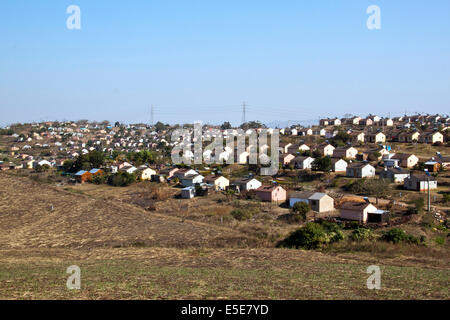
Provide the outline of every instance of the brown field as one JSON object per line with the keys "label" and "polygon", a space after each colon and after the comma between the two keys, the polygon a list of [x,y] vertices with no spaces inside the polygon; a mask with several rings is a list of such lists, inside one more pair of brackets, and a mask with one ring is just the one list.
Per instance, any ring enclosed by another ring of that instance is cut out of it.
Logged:
{"label": "brown field", "polygon": [[[154,198],[154,185],[141,183],[125,188],[92,185],[57,187],[5,173],[0,173],[0,299],[262,299],[449,299],[450,269],[448,244],[440,247],[431,243],[428,247],[394,245],[385,243],[338,244],[322,252],[298,250],[275,249],[276,242],[297,227],[280,221],[278,217],[288,212],[285,208],[244,200],[225,201],[225,196],[218,193],[206,198],[197,198],[192,201],[173,198],[177,190],[169,187],[167,198],[153,202],[156,210],[144,210]],[[382,290],[373,291],[366,288],[366,268],[374,263],[382,268]],[[80,266],[82,273],[82,289],[73,291],[66,288],[66,268],[74,264]],[[260,213],[252,220],[240,222],[229,218],[234,207],[254,205]],[[408,231],[432,237],[434,231],[420,229],[421,221],[419,216],[407,226]]]}

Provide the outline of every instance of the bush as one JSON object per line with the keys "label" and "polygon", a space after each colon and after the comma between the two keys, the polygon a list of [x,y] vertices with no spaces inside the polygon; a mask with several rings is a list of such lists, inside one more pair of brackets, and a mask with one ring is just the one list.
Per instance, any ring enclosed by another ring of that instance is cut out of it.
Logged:
{"label": "bush", "polygon": [[170,188],[165,186],[159,186],[161,185],[156,186],[152,185],[149,189],[150,193],[152,199],[158,201],[163,201],[169,199],[170,195]]}
{"label": "bush", "polygon": [[450,201],[450,193],[447,193],[443,194],[443,203],[449,203]]}
{"label": "bush", "polygon": [[105,183],[107,179],[105,175],[97,175],[93,177],[92,180],[93,183],[98,185],[103,184]]}
{"label": "bush", "polygon": [[437,237],[436,239],[435,237],[435,242],[439,245],[444,245],[445,243],[445,238],[443,237]]}
{"label": "bush", "polygon": [[320,248],[328,244],[339,241],[343,239],[343,235],[341,230],[337,227],[332,227],[333,224],[313,223],[313,222],[307,224],[299,229],[290,234],[288,237],[278,244],[279,247],[300,248],[309,249],[313,249]]}
{"label": "bush", "polygon": [[370,240],[374,238],[374,235],[371,229],[365,228],[358,228],[354,230],[350,236],[350,239],[354,241],[359,241]]}
{"label": "bush", "polygon": [[358,229],[360,227],[360,223],[356,221],[347,221],[349,222],[345,222],[345,227],[343,228],[349,230]]}
{"label": "bush", "polygon": [[45,172],[49,170],[50,168],[50,166],[46,164],[42,165],[43,166],[39,165],[36,165],[35,170],[37,172]]}
{"label": "bush", "polygon": [[344,239],[344,235],[342,231],[341,232],[341,228],[338,224],[326,221],[322,221],[318,223],[324,228],[324,229],[328,236],[330,241],[329,240],[330,243],[335,242],[337,242]]}
{"label": "bush", "polygon": [[283,221],[289,224],[298,224],[304,221],[303,217],[298,214],[294,214],[290,213],[291,214],[285,214],[278,217],[278,221],[279,220]]}
{"label": "bush", "polygon": [[234,209],[231,213],[232,216],[237,220],[241,221],[250,219],[252,217],[252,213],[248,210],[242,209]]}
{"label": "bush", "polygon": [[136,181],[136,178],[134,174],[130,174],[126,172],[118,172],[108,177],[108,184],[114,186],[121,186],[121,187],[130,185],[131,184]]}
{"label": "bush", "polygon": [[405,231],[401,229],[397,228],[394,228],[386,232],[384,232],[381,239],[385,241],[395,243],[399,243],[405,240],[407,235]]}
{"label": "bush", "polygon": [[418,244],[425,244],[425,242],[426,238],[424,236],[416,237],[412,235],[408,235],[404,230],[398,228],[394,228],[386,232],[384,232],[381,238],[382,240],[396,244],[403,242],[420,245]]}
{"label": "bush", "polygon": [[307,214],[311,209],[309,205],[307,203],[303,202],[296,202],[291,210],[295,213],[299,215],[304,219],[302,220],[306,220],[306,216]]}

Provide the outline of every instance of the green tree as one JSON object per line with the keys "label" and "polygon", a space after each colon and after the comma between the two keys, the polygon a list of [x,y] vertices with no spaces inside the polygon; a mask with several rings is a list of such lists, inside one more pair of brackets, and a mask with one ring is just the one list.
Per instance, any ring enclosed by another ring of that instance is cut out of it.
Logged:
{"label": "green tree", "polygon": [[72,168],[74,163],[73,162],[72,160],[65,160],[63,164],[63,168],[65,172],[70,172]]}
{"label": "green tree", "polygon": [[294,213],[298,214],[302,217],[303,221],[305,221],[307,216],[307,213],[311,210],[310,206],[307,203],[300,201],[298,202],[297,202],[293,205],[292,210]]}
{"label": "green tree", "polygon": [[329,172],[332,168],[332,162],[330,157],[326,156],[318,158],[317,158],[313,161],[312,166],[313,169],[316,170],[327,172]]}
{"label": "green tree", "polygon": [[347,133],[343,131],[339,131],[334,137],[330,139],[330,144],[331,144],[336,147],[340,147],[345,145],[346,143],[351,141],[351,136]]}
{"label": "green tree", "polygon": [[121,187],[127,186],[131,184],[136,181],[136,178],[134,174],[132,174],[125,172],[121,172],[121,171],[109,176],[107,181],[109,185]]}
{"label": "green tree", "polygon": [[89,153],[88,152],[87,160],[92,168],[99,168],[103,166],[104,164],[105,159],[105,155],[103,152],[94,150]]}
{"label": "green tree", "polygon": [[224,130],[231,129],[232,127],[230,123],[230,122],[227,121],[225,122],[221,125],[221,129]]}
{"label": "green tree", "polygon": [[159,132],[166,130],[168,126],[159,121],[155,124],[155,129],[158,133]]}

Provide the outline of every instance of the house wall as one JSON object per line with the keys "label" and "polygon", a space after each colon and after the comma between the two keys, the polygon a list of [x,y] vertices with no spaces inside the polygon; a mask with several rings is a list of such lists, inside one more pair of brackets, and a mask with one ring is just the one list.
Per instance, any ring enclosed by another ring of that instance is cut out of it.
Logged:
{"label": "house wall", "polygon": [[334,149],[336,149],[331,145],[327,145],[329,146],[324,147],[323,152],[324,156],[328,156],[326,155],[332,156],[333,154]]}
{"label": "house wall", "polygon": [[346,152],[345,157],[351,159],[352,159],[356,158],[357,152],[358,151],[354,148],[349,148]]}
{"label": "house wall", "polygon": [[261,191],[255,191],[256,195],[261,201],[265,201],[270,202],[272,201],[272,196],[271,192]]}
{"label": "house wall", "polygon": [[142,173],[141,178],[143,180],[151,180],[152,176],[153,175],[157,173],[153,170],[149,169],[145,169]]}
{"label": "house wall", "polygon": [[413,155],[410,156],[410,157],[402,161],[401,166],[403,166],[407,168],[411,168],[415,166],[418,162],[419,160],[417,156]]}
{"label": "house wall", "polygon": [[356,221],[365,222],[364,218],[364,214],[362,211],[358,211],[345,209],[341,209],[341,218],[347,220],[351,220]]}
{"label": "house wall", "polygon": [[215,184],[216,191],[217,190],[225,190],[229,185],[229,180],[223,177],[216,179]]}
{"label": "house wall", "polygon": [[194,197],[194,193],[192,189],[187,189],[189,190],[182,190],[181,193],[181,197],[187,199],[193,198]]}
{"label": "house wall", "polygon": [[323,212],[333,211],[334,209],[334,199],[328,196],[326,196],[324,197],[318,201],[318,206],[310,206],[312,207],[314,211]]}
{"label": "house wall", "polygon": [[339,161],[334,164],[334,171],[337,172],[346,172],[346,171],[348,164],[344,161]]}
{"label": "house wall", "polygon": [[375,170],[372,166],[368,165],[370,166],[366,166],[361,169],[361,177],[374,177],[375,175]]}
{"label": "house wall", "polygon": [[272,201],[277,202],[281,202],[286,200],[286,190],[280,187],[277,187],[272,193]]}

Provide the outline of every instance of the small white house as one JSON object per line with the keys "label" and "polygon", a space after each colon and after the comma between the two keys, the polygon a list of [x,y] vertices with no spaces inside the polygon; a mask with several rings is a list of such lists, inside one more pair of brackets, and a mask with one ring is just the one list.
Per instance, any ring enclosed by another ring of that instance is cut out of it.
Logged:
{"label": "small white house", "polygon": [[186,176],[190,175],[194,175],[198,174],[198,172],[192,169],[179,169],[172,175],[175,177],[176,177],[181,180],[183,178]]}
{"label": "small white house", "polygon": [[192,174],[194,175],[189,175],[182,178],[181,181],[182,185],[186,187],[193,186],[195,186],[195,184],[200,184],[203,182],[204,178],[202,175],[198,174]]}
{"label": "small white house", "polygon": [[346,220],[350,220],[357,221],[361,223],[367,223],[369,213],[375,213],[379,210],[376,207],[369,203],[365,202],[346,202],[341,206],[340,213],[341,218]]}
{"label": "small white house", "polygon": [[438,188],[437,187],[437,179],[431,176],[427,176],[426,174],[411,174],[410,177],[405,179],[404,182],[404,188],[410,190],[423,191],[427,191],[428,189],[428,182],[430,190]]}
{"label": "small white house", "polygon": [[311,169],[312,167],[312,163],[314,162],[314,158],[307,156],[297,156],[299,157],[295,157],[291,162],[294,166],[294,168],[303,170],[306,169]]}
{"label": "small white house", "polygon": [[332,158],[332,170],[335,172],[346,172],[346,171],[348,164],[345,160],[342,159]]}
{"label": "small white house", "polygon": [[380,173],[380,178],[390,180],[395,183],[403,183],[406,178],[410,177],[410,172],[400,167],[388,168],[387,167],[381,172]]}
{"label": "small white house", "polygon": [[262,183],[258,180],[254,178],[250,177],[250,178],[236,180],[232,182],[233,186],[234,184],[238,190],[239,191],[245,191],[254,190],[260,188],[262,185]]}
{"label": "small white house", "polygon": [[369,177],[367,178],[374,177],[375,177],[375,172],[376,172],[374,167],[368,163],[349,163],[346,170],[346,176],[348,177],[361,178]]}
{"label": "small white house", "polygon": [[136,167],[132,166],[125,166],[121,168],[120,171],[129,173],[130,174],[134,173],[137,169]]}
{"label": "small white house", "polygon": [[193,187],[186,187],[181,190],[181,197],[185,199],[190,199],[194,198],[195,194],[195,188]]}
{"label": "small white house", "polygon": [[139,168],[141,171],[141,177],[140,175],[141,180],[151,180],[153,175],[155,175],[157,174],[155,170],[152,169],[147,167],[148,168]]}

